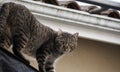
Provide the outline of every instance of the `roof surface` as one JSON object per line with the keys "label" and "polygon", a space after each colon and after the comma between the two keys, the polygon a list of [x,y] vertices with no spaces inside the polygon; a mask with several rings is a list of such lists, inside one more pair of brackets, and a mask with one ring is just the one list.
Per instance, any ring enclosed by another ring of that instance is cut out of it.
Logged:
{"label": "roof surface", "polygon": [[84,4],[81,2],[80,2],[73,0],[34,0],[32,1],[42,2],[55,5],[60,6],[62,6],[68,8],[77,10],[87,12],[93,14],[103,15],[106,16],[114,18],[116,18],[120,19],[120,14],[118,10],[116,10],[109,8],[110,9],[106,8],[105,8],[98,6],[89,4],[89,5]]}

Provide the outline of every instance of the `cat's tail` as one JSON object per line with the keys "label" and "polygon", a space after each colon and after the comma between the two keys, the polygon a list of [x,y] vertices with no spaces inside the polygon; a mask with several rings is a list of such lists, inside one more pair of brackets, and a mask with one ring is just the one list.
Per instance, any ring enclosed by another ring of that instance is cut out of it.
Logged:
{"label": "cat's tail", "polygon": [[14,3],[10,2],[9,3],[5,3],[1,6],[0,13],[0,44],[2,40],[2,36],[3,30],[4,29],[6,22],[7,24],[7,19],[9,15],[11,9]]}

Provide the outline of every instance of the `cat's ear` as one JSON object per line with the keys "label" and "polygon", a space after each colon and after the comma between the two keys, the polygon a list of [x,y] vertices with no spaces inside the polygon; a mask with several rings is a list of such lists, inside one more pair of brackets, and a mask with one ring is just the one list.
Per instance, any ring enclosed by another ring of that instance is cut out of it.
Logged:
{"label": "cat's ear", "polygon": [[64,32],[60,29],[59,28],[58,35],[59,35],[63,33]]}
{"label": "cat's ear", "polygon": [[78,37],[79,33],[74,33],[76,34],[73,34],[76,40],[78,40]]}

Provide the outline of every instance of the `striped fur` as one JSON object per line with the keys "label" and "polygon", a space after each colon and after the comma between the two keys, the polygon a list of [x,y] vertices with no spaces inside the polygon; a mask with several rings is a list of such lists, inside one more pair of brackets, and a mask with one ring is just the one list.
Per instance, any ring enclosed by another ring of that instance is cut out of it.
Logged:
{"label": "striped fur", "polygon": [[[36,19],[25,6],[18,4],[17,4],[10,2],[11,3],[6,3],[2,5],[0,12],[0,46],[2,47],[9,48],[12,43],[13,47],[13,50],[14,54],[21,58],[21,59],[25,61],[24,56],[23,58],[23,54],[22,56],[20,52],[23,48],[23,52],[28,53],[26,54],[31,55],[35,57],[36,53],[36,51],[41,45],[42,44],[47,40],[53,36],[53,35],[57,33],[50,28],[46,26],[45,26],[37,21]],[[27,51],[29,52],[26,52]]]}
{"label": "striped fur", "polygon": [[[54,60],[62,54],[67,51],[71,51],[76,47],[77,43],[78,34],[74,34],[74,35],[68,33],[62,32],[57,32],[50,28],[42,24],[36,20],[36,19],[25,6],[19,4],[15,4],[15,3],[10,2],[2,5],[0,12],[0,47],[3,47],[7,49],[10,48],[11,45],[13,45],[12,49],[15,55],[17,56],[26,63],[29,64],[29,61],[26,60],[22,53],[26,54],[35,58],[37,58],[39,66],[39,68],[40,72],[53,72],[53,66]],[[46,56],[47,58],[48,60],[46,60]]]}
{"label": "striped fur", "polygon": [[54,64],[57,58],[58,60],[59,58],[60,57],[64,54],[68,53],[74,50],[77,46],[77,36],[78,38],[77,34],[72,35],[68,33],[62,32],[64,33],[59,34],[61,35],[53,36],[55,37],[51,39],[44,43],[37,51],[36,57],[39,65],[39,68],[40,72],[54,72]]}

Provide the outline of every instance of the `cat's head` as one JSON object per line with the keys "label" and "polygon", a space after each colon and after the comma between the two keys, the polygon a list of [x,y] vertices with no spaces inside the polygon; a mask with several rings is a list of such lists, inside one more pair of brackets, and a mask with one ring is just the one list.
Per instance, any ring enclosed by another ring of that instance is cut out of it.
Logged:
{"label": "cat's head", "polygon": [[57,50],[58,50],[63,53],[67,53],[72,51],[76,48],[77,48],[78,37],[78,33],[72,34],[65,32],[64,32],[60,30],[58,33],[57,38],[56,36],[55,42]]}

